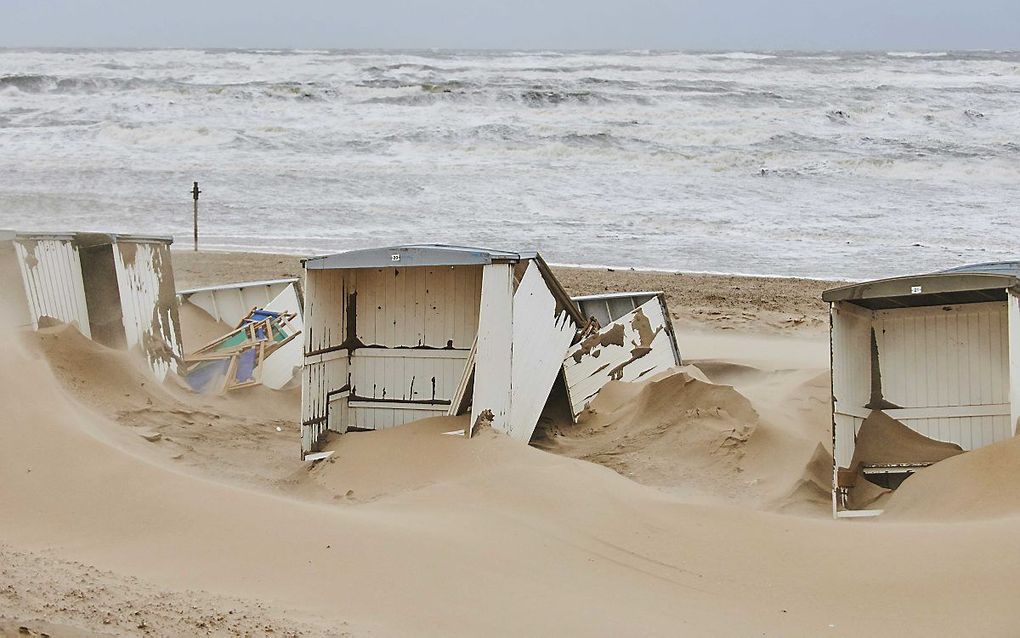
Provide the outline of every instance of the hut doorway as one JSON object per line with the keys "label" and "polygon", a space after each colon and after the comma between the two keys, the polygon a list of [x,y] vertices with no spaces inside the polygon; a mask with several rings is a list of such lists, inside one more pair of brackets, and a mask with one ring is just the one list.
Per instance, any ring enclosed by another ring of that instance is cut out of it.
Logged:
{"label": "hut doorway", "polygon": [[126,349],[126,334],[124,326],[122,306],[112,243],[106,243],[97,245],[82,247],[79,254],[81,263],[82,279],[92,338],[96,341],[111,348]]}

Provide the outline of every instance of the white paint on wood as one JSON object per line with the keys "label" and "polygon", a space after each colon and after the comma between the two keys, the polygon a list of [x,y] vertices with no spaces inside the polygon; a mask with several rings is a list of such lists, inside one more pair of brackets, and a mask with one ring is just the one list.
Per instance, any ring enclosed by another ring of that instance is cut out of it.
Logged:
{"label": "white paint on wood", "polygon": [[565,357],[563,368],[573,413],[576,418],[610,380],[634,381],[646,378],[680,365],[670,326],[660,299],[656,296],[602,328],[597,334],[589,336],[570,348]]}
{"label": "white paint on wood", "polygon": [[830,307],[832,360],[831,365],[834,419],[834,434],[833,449],[837,467],[848,467],[853,456],[856,434],[864,417],[847,415],[856,413],[851,410],[863,410],[870,398],[871,376],[871,312],[846,302],[837,302]]}
{"label": "white paint on wood", "polygon": [[1016,435],[1020,416],[1020,297],[1013,291],[1009,291],[1007,298],[1007,316],[1009,363],[1010,376],[1009,381],[1010,422],[1010,430],[1012,435]]}
{"label": "white paint on wood", "polygon": [[530,441],[571,342],[577,331],[577,327],[567,310],[557,310],[557,301],[535,263],[530,261],[513,297],[512,322],[512,336],[511,413],[505,431],[510,437],[526,443]]}
{"label": "white paint on wood", "polygon": [[163,380],[169,372],[177,372],[179,363],[184,359],[177,298],[175,294],[173,273],[168,244],[162,242],[118,241],[113,244],[113,253],[127,349],[140,349],[158,380]]}
{"label": "white paint on wood", "polygon": [[90,325],[84,290],[79,254],[70,237],[66,239],[20,238],[14,242],[31,316],[33,329],[38,329],[40,319],[46,317],[75,325],[82,334],[91,339]]}
{"label": "white paint on wood", "polygon": [[492,426],[502,431],[508,430],[511,405],[511,383],[513,336],[513,274],[511,264],[492,264],[483,267],[481,286],[481,302],[477,333],[478,337],[470,428],[474,427],[482,415],[492,419]]}
{"label": "white paint on wood", "polygon": [[[294,338],[270,354],[262,364],[262,384],[273,389],[281,389],[292,382],[302,366],[303,342],[300,338]],[[261,306],[265,310],[281,313],[293,313],[297,316],[288,323],[293,331],[303,331],[302,314],[295,284],[291,283],[285,286],[272,300]]]}
{"label": "white paint on wood", "polygon": [[[467,409],[468,395],[468,389],[473,382],[477,349],[477,337],[473,342],[466,361],[456,390],[451,400],[451,404],[447,412],[448,416],[457,416],[463,413]],[[470,436],[469,428],[466,428],[465,434]]]}
{"label": "white paint on wood", "polygon": [[[956,305],[876,311],[874,323],[881,371],[883,397],[902,409],[970,406],[991,406],[1009,403],[1009,363],[1007,306],[1002,301]],[[1013,436],[1009,418],[997,415],[945,416],[938,418],[913,418],[908,414],[903,420],[907,426],[930,438],[955,443],[966,449],[973,449]]]}
{"label": "white paint on wood", "polygon": [[[254,307],[264,307],[277,297],[289,286],[296,285],[297,279],[275,280],[238,283],[178,291],[182,303],[189,303],[203,310],[216,320],[235,327],[249,312]],[[297,303],[297,307],[290,310],[301,316],[303,311]]]}

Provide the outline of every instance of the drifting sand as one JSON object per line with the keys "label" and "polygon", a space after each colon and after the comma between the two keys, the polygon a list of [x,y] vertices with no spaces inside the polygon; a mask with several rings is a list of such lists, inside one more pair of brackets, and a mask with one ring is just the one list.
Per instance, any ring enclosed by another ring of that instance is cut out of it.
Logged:
{"label": "drifting sand", "polygon": [[[1015,602],[1020,505],[1002,483],[990,494],[997,508],[961,509],[966,488],[947,492],[956,475],[980,477],[979,452],[957,456],[909,478],[890,504],[890,521],[839,522],[828,519],[828,408],[825,334],[802,325],[785,329],[803,335],[794,342],[764,320],[766,336],[738,333],[740,358],[694,360],[694,367],[638,385],[617,384],[603,392],[581,425],[545,423],[544,450],[523,446],[487,429],[470,440],[444,433],[463,426],[463,419],[436,418],[395,429],[333,438],[333,458],[311,466],[297,460],[297,393],[251,392],[223,398],[197,397],[175,386],[153,384],[131,356],[102,348],[63,326],[23,337],[6,331],[0,339],[0,374],[6,398],[0,450],[0,629],[128,635],[722,635],[1013,635],[1020,618]],[[953,525],[913,521],[938,501],[958,503],[936,517]],[[985,448],[1004,473],[1013,461],[1016,447]],[[701,339],[706,351],[714,334],[721,353],[731,348],[729,333],[705,328]],[[222,280],[277,276],[274,256],[262,271],[233,272]]]}

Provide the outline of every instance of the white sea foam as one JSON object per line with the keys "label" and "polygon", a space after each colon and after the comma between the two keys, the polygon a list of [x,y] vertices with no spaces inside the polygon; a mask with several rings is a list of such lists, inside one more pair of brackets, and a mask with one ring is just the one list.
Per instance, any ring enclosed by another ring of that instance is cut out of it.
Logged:
{"label": "white sea foam", "polygon": [[552,262],[623,265],[644,269],[863,278],[1015,256],[1012,210],[1020,199],[1020,54],[1005,52],[900,55],[837,53],[530,52],[502,53],[199,50],[109,51],[2,50],[0,62],[0,227],[110,229],[190,236],[192,180],[202,182],[202,236],[209,247],[314,253],[385,244],[429,241],[540,249]]}

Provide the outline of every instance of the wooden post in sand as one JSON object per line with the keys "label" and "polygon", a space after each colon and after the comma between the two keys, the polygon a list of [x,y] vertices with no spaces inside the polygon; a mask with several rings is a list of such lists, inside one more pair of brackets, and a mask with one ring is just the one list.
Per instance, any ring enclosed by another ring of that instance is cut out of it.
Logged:
{"label": "wooden post in sand", "polygon": [[193,197],[193,229],[194,251],[198,252],[198,201],[200,192],[197,180],[193,185],[192,193]]}

